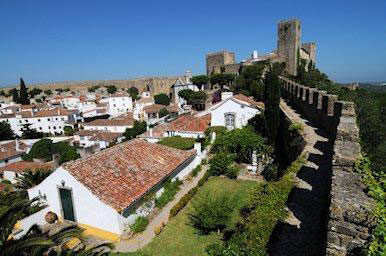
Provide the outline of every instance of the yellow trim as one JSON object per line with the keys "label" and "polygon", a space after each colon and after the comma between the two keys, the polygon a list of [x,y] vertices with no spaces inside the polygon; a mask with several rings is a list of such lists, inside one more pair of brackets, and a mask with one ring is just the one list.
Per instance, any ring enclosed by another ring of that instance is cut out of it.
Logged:
{"label": "yellow trim", "polygon": [[82,224],[78,223],[78,226],[84,229],[85,229],[84,233],[87,237],[87,235],[92,235],[98,237],[102,239],[107,240],[114,242],[118,241],[119,237],[119,234],[114,233],[97,228],[86,224]]}
{"label": "yellow trim", "polygon": [[14,227],[16,229],[22,229],[22,226],[20,221],[17,221]]}

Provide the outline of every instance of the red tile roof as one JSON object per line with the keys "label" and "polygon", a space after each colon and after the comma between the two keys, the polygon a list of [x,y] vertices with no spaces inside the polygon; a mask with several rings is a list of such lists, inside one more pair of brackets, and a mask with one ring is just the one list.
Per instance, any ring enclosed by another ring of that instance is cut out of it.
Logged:
{"label": "red tile roof", "polygon": [[37,117],[42,117],[59,116],[67,116],[71,114],[71,112],[64,108],[63,108],[59,107],[61,108],[57,108],[46,110],[41,110],[35,113],[34,116]]}
{"label": "red tile roof", "polygon": [[129,116],[122,116],[111,119],[97,119],[90,122],[84,124],[84,126],[133,126],[135,120],[134,119],[132,115],[127,115]]}
{"label": "red tile roof", "polygon": [[147,106],[143,108],[143,111],[149,113],[157,113],[162,109],[167,107],[165,105],[157,104],[153,104],[148,106]]}
{"label": "red tile roof", "polygon": [[26,172],[24,171],[28,170],[38,170],[36,169],[52,170],[53,168],[53,162],[41,163],[32,162],[24,161],[17,161],[19,162],[14,162],[6,165],[2,167],[0,167],[0,173],[2,173],[5,171],[10,171],[20,173]]}
{"label": "red tile roof", "polygon": [[16,150],[16,141],[13,141],[3,144],[0,145],[0,160],[3,160],[12,158],[23,155],[27,149],[29,147],[24,143],[19,141],[19,148],[20,149]]}
{"label": "red tile roof", "polygon": [[99,132],[94,136],[91,139],[90,137],[90,141],[105,141],[110,142],[114,141],[118,138],[122,136],[122,133],[115,133],[102,131],[100,132]]}
{"label": "red tile roof", "polygon": [[120,212],[147,193],[152,188],[164,179],[170,175],[183,163],[191,157],[195,155],[195,150],[184,151],[157,144],[149,143],[140,139],[133,139],[97,153],[91,155],[87,157],[63,164],[62,167],[65,169],[102,201]]}
{"label": "red tile roof", "polygon": [[237,100],[247,103],[252,106],[257,108],[264,109],[264,103],[260,102],[256,102],[253,98],[254,97],[249,97],[242,94],[238,94],[232,97],[235,98]]}

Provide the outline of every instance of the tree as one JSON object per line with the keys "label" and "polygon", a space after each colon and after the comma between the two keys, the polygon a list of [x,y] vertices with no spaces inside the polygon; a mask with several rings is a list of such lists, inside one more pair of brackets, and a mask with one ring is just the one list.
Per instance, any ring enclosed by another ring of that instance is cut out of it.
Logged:
{"label": "tree", "polygon": [[162,93],[160,94],[158,94],[154,96],[155,103],[157,104],[166,105],[166,106],[170,104],[170,99],[166,94]]}
{"label": "tree", "polygon": [[117,87],[114,85],[108,85],[110,86],[106,86],[107,90],[107,91],[109,94],[113,94],[117,91]]}
{"label": "tree", "polygon": [[169,112],[166,108],[162,108],[159,112],[159,117],[163,117],[169,114]]}
{"label": "tree", "polygon": [[50,89],[46,89],[45,91],[44,89],[44,94],[48,95],[52,95],[52,91]]}
{"label": "tree", "polygon": [[37,88],[33,88],[30,92],[29,90],[29,94],[31,97],[35,97],[35,96],[40,94],[42,91],[41,89]]}
{"label": "tree", "polygon": [[15,188],[17,189],[21,189],[26,190],[35,186],[39,184],[47,177],[52,173],[52,170],[40,169],[38,169],[33,171],[31,170],[27,170],[20,176],[16,178],[17,183],[15,184]]}
{"label": "tree", "polygon": [[9,123],[5,121],[1,121],[3,122],[0,122],[0,140],[10,140],[14,138],[15,136],[11,128]]}
{"label": "tree", "polygon": [[0,96],[6,96],[6,94],[4,90],[0,90]]}
{"label": "tree", "polygon": [[135,119],[133,128],[127,128],[126,131],[122,134],[124,135],[126,140],[130,140],[137,137],[139,135],[147,131],[146,130],[147,125],[145,121],[141,122],[140,122],[136,120]]}
{"label": "tree", "polygon": [[228,74],[216,73],[210,76],[210,82],[212,86],[218,84],[221,88],[221,92],[223,88],[223,86],[227,85],[229,81],[229,77],[226,75]]}
{"label": "tree", "polygon": [[58,88],[54,90],[58,92],[58,93],[62,93],[64,90],[62,88]]}
{"label": "tree", "polygon": [[51,156],[56,153],[59,153],[60,157],[59,160],[59,164],[62,164],[68,161],[74,160],[79,158],[81,156],[77,153],[77,149],[75,147],[71,146],[66,142],[58,142],[52,144],[51,155]]}
{"label": "tree", "polygon": [[130,94],[131,98],[135,99],[139,99],[139,92],[138,88],[134,87],[132,87],[128,89],[128,93]]}
{"label": "tree", "polygon": [[10,92],[12,96],[12,101],[16,103],[20,103],[20,99],[18,91],[16,88],[14,88],[10,90]]}
{"label": "tree", "polygon": [[88,87],[88,92],[91,92],[89,93],[94,92],[100,88],[100,86],[96,86],[98,85],[94,86]]}
{"label": "tree", "polygon": [[24,124],[22,129],[21,127],[22,134],[22,138],[25,139],[38,139],[43,137],[43,133],[39,132],[36,131],[36,129],[30,128],[31,124]]}
{"label": "tree", "polygon": [[70,90],[70,88],[66,88],[62,91],[67,92],[71,91]]}
{"label": "tree", "polygon": [[218,152],[210,161],[209,175],[216,176],[225,175],[233,163],[235,158],[234,155],[227,152]]}
{"label": "tree", "polygon": [[280,100],[280,90],[281,82],[279,78],[284,69],[284,67],[278,63],[276,63],[272,66],[271,66],[265,77],[265,111],[264,111],[266,123],[266,129],[268,137],[271,143],[275,143],[276,141],[280,120],[280,106],[279,108]]}
{"label": "tree", "polygon": [[236,204],[236,200],[225,193],[219,195],[213,194],[205,193],[195,199],[192,203],[193,211],[189,215],[189,221],[192,226],[197,229],[199,233],[205,234],[209,234],[210,232],[217,231],[218,233],[226,227],[229,223],[231,219],[234,208]]}
{"label": "tree", "polygon": [[188,89],[184,89],[178,92],[179,97],[180,97],[186,100],[188,105],[192,105],[193,109],[197,110],[201,110],[205,109],[205,102],[208,96],[207,95],[204,91],[200,91],[196,92],[192,90]]}
{"label": "tree", "polygon": [[192,83],[198,87],[200,89],[198,90],[202,90],[203,89],[201,88],[209,82],[209,78],[205,75],[200,75],[198,76],[193,76],[192,79]]}
{"label": "tree", "polygon": [[65,126],[63,129],[66,136],[73,136],[75,131],[74,130],[71,126]]}
{"label": "tree", "polygon": [[23,105],[27,105],[31,103],[30,102],[26,86],[22,78],[20,78],[20,99],[19,99],[21,104]]}

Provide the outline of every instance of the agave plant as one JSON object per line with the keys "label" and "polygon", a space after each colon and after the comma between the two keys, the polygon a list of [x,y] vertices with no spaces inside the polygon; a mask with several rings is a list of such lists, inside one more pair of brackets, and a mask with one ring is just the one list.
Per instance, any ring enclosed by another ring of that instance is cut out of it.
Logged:
{"label": "agave plant", "polygon": [[26,190],[35,186],[39,184],[52,173],[52,171],[43,169],[38,169],[34,171],[30,170],[27,170],[20,176],[16,178],[17,182],[15,185],[15,188],[18,189]]}
{"label": "agave plant", "polygon": [[69,226],[61,230],[54,234],[50,234],[50,232],[44,232],[36,225],[32,226],[25,235],[18,239],[14,239],[11,237],[13,229],[17,221],[21,218],[31,205],[37,202],[40,198],[35,198],[32,200],[24,199],[18,200],[13,203],[6,209],[0,212],[0,256],[9,256],[13,255],[30,256],[38,256],[45,255],[49,256],[54,255],[64,256],[71,255],[81,255],[85,256],[102,255],[106,254],[113,248],[113,244],[107,243],[101,244],[95,247],[79,249],[75,251],[70,250],[67,246],[68,242],[76,237],[84,246],[83,230],[76,226]]}

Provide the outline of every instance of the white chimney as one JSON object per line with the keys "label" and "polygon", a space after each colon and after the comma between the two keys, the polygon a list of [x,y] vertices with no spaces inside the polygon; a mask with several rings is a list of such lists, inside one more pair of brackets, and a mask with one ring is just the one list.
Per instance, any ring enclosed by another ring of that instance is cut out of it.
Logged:
{"label": "white chimney", "polygon": [[20,151],[20,146],[19,141],[17,138],[15,141],[15,149],[16,151]]}
{"label": "white chimney", "polygon": [[197,142],[195,143],[194,144],[194,148],[197,152],[197,155],[201,155],[202,151],[201,153],[201,143]]}
{"label": "white chimney", "polygon": [[150,137],[153,137],[153,128],[151,128],[149,129]]}
{"label": "white chimney", "polygon": [[231,92],[222,92],[221,95],[221,101],[227,100],[227,99],[232,97],[233,95],[233,93]]}

